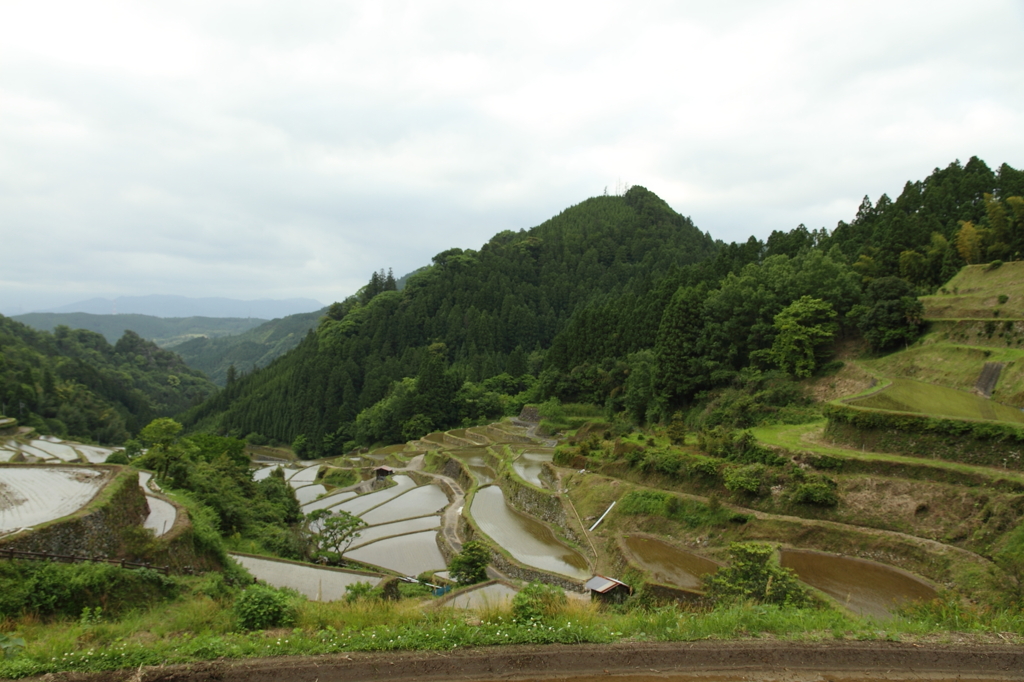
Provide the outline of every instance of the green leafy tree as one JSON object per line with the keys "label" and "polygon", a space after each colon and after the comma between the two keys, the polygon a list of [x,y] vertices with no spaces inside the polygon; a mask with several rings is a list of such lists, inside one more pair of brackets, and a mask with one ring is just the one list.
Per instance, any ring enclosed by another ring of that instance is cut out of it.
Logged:
{"label": "green leafy tree", "polygon": [[923,322],[923,305],[914,295],[911,286],[905,281],[896,277],[884,277],[869,283],[866,294],[870,304],[855,306],[850,314],[871,346],[876,351],[885,351],[911,343],[918,338]]}
{"label": "green leafy tree", "polygon": [[781,567],[774,560],[775,547],[767,544],[749,542],[731,544],[729,550],[730,564],[704,577],[703,582],[707,595],[717,602],[744,601],[792,606],[803,606],[812,602],[809,592],[799,581],[792,570]]}
{"label": "green leafy tree", "polygon": [[830,303],[805,295],[782,310],[774,319],[777,334],[768,355],[771,360],[781,368],[797,377],[803,378],[810,377],[817,365],[821,350],[830,343],[839,326],[833,321],[837,314]]}
{"label": "green leafy tree", "polygon": [[171,418],[159,418],[149,423],[140,433],[140,440],[149,447],[146,457],[146,464],[154,468],[159,477],[166,478],[174,462],[179,458],[180,454],[174,446],[183,426]]}
{"label": "green leafy tree", "polygon": [[339,562],[349,547],[360,535],[360,529],[366,526],[366,522],[359,518],[343,510],[333,512],[327,508],[315,511],[307,516],[309,530],[311,534],[311,540],[318,553],[329,550],[336,554]]}
{"label": "green leafy tree", "polygon": [[490,561],[490,551],[486,544],[479,541],[472,540],[465,543],[459,553],[453,557],[449,565],[450,576],[461,585],[469,585],[487,580],[486,568]]}

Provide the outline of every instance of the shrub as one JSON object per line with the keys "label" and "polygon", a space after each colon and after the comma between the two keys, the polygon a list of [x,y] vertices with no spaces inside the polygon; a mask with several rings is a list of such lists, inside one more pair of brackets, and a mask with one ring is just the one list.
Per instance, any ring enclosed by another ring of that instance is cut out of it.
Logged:
{"label": "shrub", "polygon": [[347,586],[344,597],[344,601],[351,604],[360,601],[379,599],[383,598],[383,590],[374,587],[370,582],[357,582]]}
{"label": "shrub", "polygon": [[105,464],[115,464],[126,465],[130,464],[128,456],[121,450],[110,453],[105,460]]}
{"label": "shrub", "polygon": [[557,587],[537,582],[532,582],[513,597],[512,608],[514,617],[521,621],[535,621],[542,620],[548,616],[554,615],[554,612],[566,604],[567,600],[563,590]]}
{"label": "shrub", "polygon": [[131,570],[104,563],[62,564],[49,562],[5,561],[0,563],[0,619],[30,613],[45,616],[61,615],[77,618],[85,608],[103,607],[104,611],[115,615],[132,608],[138,608],[162,600],[173,598],[179,594],[179,584],[175,579],[150,569]]}
{"label": "shrub", "polygon": [[1009,297],[1009,296],[1004,294],[1000,294],[998,298],[998,301],[1000,305],[1004,304],[1008,301]]}
{"label": "shrub", "polygon": [[991,271],[999,268],[1003,265],[1003,261],[998,259],[991,261],[987,267],[986,266],[986,271]]}
{"label": "shrub", "polygon": [[332,467],[325,469],[325,474],[321,480],[324,485],[329,485],[337,487],[347,487],[356,483],[360,479],[354,471]]}
{"label": "shrub", "polygon": [[274,588],[262,585],[254,585],[245,589],[236,599],[234,605],[234,611],[237,618],[239,627],[245,630],[260,630],[288,625],[294,621],[294,612],[290,605],[288,597]]}
{"label": "shrub", "polygon": [[459,554],[452,558],[449,567],[451,578],[461,585],[469,585],[484,581],[486,577],[486,569],[491,557],[489,549],[483,542],[473,540],[465,543]]}
{"label": "shrub", "polygon": [[725,488],[733,492],[741,492],[753,495],[760,495],[769,468],[761,464],[752,464],[745,466],[738,466],[726,468],[723,474]]}
{"label": "shrub", "polygon": [[776,564],[773,559],[775,548],[769,544],[752,543],[732,543],[729,550],[731,564],[704,578],[703,583],[708,596],[717,602],[744,601],[792,606],[805,606],[811,602],[810,594],[792,571]]}
{"label": "shrub", "polygon": [[832,507],[837,505],[839,501],[835,482],[822,476],[819,480],[812,482],[807,482],[797,485],[791,497],[794,503],[809,504],[826,507]]}

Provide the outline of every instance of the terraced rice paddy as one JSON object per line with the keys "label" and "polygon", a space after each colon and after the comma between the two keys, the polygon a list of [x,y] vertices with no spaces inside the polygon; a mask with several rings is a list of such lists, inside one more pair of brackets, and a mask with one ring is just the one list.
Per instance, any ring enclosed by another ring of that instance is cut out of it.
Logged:
{"label": "terraced rice paddy", "polygon": [[326,487],[320,484],[315,484],[296,488],[295,493],[296,497],[300,505],[304,505],[316,501],[319,497],[327,492]]}
{"label": "terraced rice paddy", "polygon": [[176,510],[174,506],[168,502],[162,499],[151,495],[147,495],[147,499],[150,509],[150,513],[144,523],[144,527],[153,531],[156,536],[158,537],[166,533],[174,525],[176,518]]}
{"label": "terraced rice paddy", "polygon": [[260,468],[253,473],[253,480],[258,482],[267,478],[272,474],[274,470],[281,467],[275,465]]}
{"label": "terraced rice paddy", "polygon": [[378,541],[347,552],[345,557],[356,561],[388,569],[404,575],[414,576],[424,572],[445,569],[447,564],[437,545],[437,531],[426,531]]}
{"label": "terraced rice paddy", "polygon": [[349,586],[359,582],[368,582],[375,584],[379,582],[380,576],[367,575],[335,569],[321,568],[284,561],[279,561],[232,554],[232,557],[257,578],[277,587],[285,587],[296,590],[311,600],[333,601],[341,598]]}
{"label": "terraced rice paddy", "polygon": [[496,473],[488,462],[487,450],[482,448],[466,448],[458,450],[452,451],[451,456],[463,463],[476,479],[479,486],[483,486],[492,483],[496,478]]}
{"label": "terraced rice paddy", "polygon": [[75,467],[29,467],[7,466],[2,469],[0,484],[0,534],[58,519],[78,511],[89,502],[109,479],[109,475],[102,471]]}
{"label": "terraced rice paddy", "polygon": [[460,609],[478,609],[499,606],[512,600],[516,593],[514,589],[502,583],[494,583],[461,592],[453,596],[443,604],[447,606]]}
{"label": "terraced rice paddy", "polygon": [[338,505],[343,502],[356,496],[358,494],[350,490],[346,492],[336,492],[302,506],[301,509],[304,514],[308,514],[321,509],[326,509]]}
{"label": "terraced rice paddy", "polygon": [[371,526],[360,531],[360,536],[352,545],[353,549],[384,538],[440,528],[441,522],[441,516],[426,516],[393,523]]}
{"label": "terraced rice paddy", "polygon": [[410,490],[399,496],[393,498],[388,502],[361,515],[362,519],[370,525],[388,523],[435,513],[447,506],[448,500],[445,494],[436,485],[425,485]]}
{"label": "terraced rice paddy", "polygon": [[994,420],[1015,423],[1024,423],[1024,412],[1012,407],[963,391],[906,379],[894,379],[891,385],[873,394],[847,402],[854,406],[901,412],[910,412],[965,419]]}
{"label": "terraced rice paddy", "polygon": [[75,463],[80,462],[103,463],[109,455],[118,449],[69,443],[50,437],[42,437],[30,441],[26,444],[13,440],[9,440],[0,447],[0,462],[9,462],[15,455],[20,454],[28,463]]}
{"label": "terraced rice paddy", "polygon": [[587,562],[580,554],[560,543],[549,528],[535,519],[519,513],[509,507],[500,488],[492,485],[477,490],[471,506],[472,516],[482,531],[521,563],[546,571],[579,579],[585,579],[591,576]]}
{"label": "terraced rice paddy", "polygon": [[512,466],[514,471],[524,480],[538,487],[548,487],[546,482],[542,480],[541,475],[544,471],[544,463],[553,461],[553,453],[549,452],[523,452],[523,453],[513,461]]}
{"label": "terraced rice paddy", "polygon": [[389,488],[357,497],[339,505],[339,509],[346,511],[354,515],[359,516],[370,509],[389,501],[415,487],[415,483],[410,477],[402,475],[396,475],[392,477],[395,484]]}
{"label": "terraced rice paddy", "polygon": [[676,586],[688,590],[701,590],[701,577],[714,572],[720,567],[717,563],[699,555],[678,548],[656,539],[628,535],[625,539],[626,547],[633,556],[636,564],[653,577],[655,581]]}
{"label": "terraced rice paddy", "polygon": [[315,482],[319,469],[318,465],[314,465],[304,467],[294,472],[285,472],[286,478],[292,487],[298,487],[311,484]]}
{"label": "terraced rice paddy", "polygon": [[781,566],[793,569],[801,580],[829,595],[843,606],[860,615],[884,619],[891,618],[895,609],[903,602],[918,600],[927,601],[935,598],[938,594],[932,587],[915,576],[897,569],[867,560],[804,550],[781,549]]}

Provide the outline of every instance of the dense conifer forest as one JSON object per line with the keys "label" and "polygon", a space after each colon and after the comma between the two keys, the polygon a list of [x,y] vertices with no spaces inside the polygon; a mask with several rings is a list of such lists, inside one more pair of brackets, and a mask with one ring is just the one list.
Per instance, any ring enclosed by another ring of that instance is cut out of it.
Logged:
{"label": "dense conifer forest", "polygon": [[478,422],[517,412],[525,403],[554,400],[603,404],[610,414],[626,410],[633,421],[665,420],[727,388],[777,386],[780,378],[807,376],[822,369],[835,339],[863,335],[878,352],[915,339],[921,324],[918,294],[929,293],[964,264],[1019,258],[1024,249],[1024,174],[1004,164],[995,172],[975,157],[966,164],[954,163],[919,182],[908,182],[897,200],[865,198],[856,216],[831,232],[804,228],[729,245],[714,241],[649,190],[635,185],[622,196],[592,197],[531,230],[501,232],[478,251],[453,249],[440,253],[400,291],[378,273],[359,294],[334,305],[296,349],[267,367],[229,381],[227,388],[183,417],[188,428],[293,444],[300,456],[333,456],[354,446],[403,441],[437,429]]}

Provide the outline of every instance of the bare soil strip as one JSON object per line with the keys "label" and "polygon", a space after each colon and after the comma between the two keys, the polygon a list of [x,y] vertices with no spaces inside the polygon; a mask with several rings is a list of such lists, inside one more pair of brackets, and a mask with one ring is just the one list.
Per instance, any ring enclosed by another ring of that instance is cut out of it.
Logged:
{"label": "bare soil strip", "polygon": [[209,662],[184,666],[157,667],[98,674],[67,673],[48,675],[45,679],[73,682],[196,682],[208,680],[222,682],[329,682],[463,680],[591,680],[612,676],[634,680],[698,679],[705,680],[960,680],[1024,680],[1024,646],[923,645],[881,642],[814,644],[772,641],[704,642],[686,643],[639,643],[608,645],[491,647],[440,652],[390,652]]}

